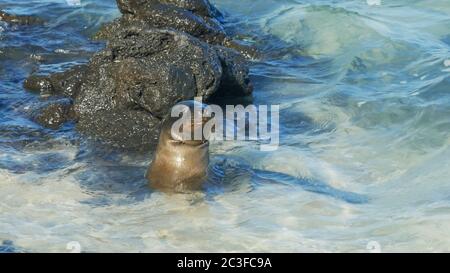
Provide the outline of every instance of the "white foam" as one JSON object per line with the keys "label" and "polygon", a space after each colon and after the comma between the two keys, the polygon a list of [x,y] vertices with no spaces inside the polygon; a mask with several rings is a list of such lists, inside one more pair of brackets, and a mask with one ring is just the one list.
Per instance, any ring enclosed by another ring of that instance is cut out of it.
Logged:
{"label": "white foam", "polygon": [[81,6],[81,0],[66,0],[66,3],[70,6]]}
{"label": "white foam", "polygon": [[381,4],[381,0],[367,0],[367,4],[370,6],[380,6]]}
{"label": "white foam", "polygon": [[367,101],[361,101],[357,103],[357,106],[360,107],[367,103]]}
{"label": "white foam", "polygon": [[61,49],[55,49],[54,52],[57,53],[65,54],[69,54],[71,52],[69,50]]}

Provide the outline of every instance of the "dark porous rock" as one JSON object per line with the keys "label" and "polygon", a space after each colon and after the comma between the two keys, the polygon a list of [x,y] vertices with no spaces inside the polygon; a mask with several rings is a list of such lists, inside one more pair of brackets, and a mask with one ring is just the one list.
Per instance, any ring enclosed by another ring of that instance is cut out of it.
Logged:
{"label": "dark porous rock", "polygon": [[62,102],[52,102],[38,109],[38,113],[35,115],[34,120],[39,124],[45,127],[53,129],[57,129],[61,127],[65,122],[75,119],[75,114],[73,111],[73,106],[70,102],[64,101]]}
{"label": "dark porous rock", "polygon": [[[179,100],[191,98],[195,95],[208,97],[217,91],[221,82],[222,66],[219,57],[214,49],[205,43],[181,32],[168,30],[144,29],[131,27],[117,33],[110,41],[103,55],[110,56],[112,63],[124,68],[115,76],[123,77],[123,73],[131,74],[126,64],[119,64],[123,61],[134,61],[132,67],[146,70],[136,71],[148,81],[138,79],[134,82],[129,82],[128,86],[138,83],[147,84],[146,88],[139,89],[152,90],[150,96],[144,93],[141,99],[148,101],[149,97],[162,96],[170,100],[170,107]],[[165,111],[169,109],[156,109],[157,104],[151,108],[158,112]]]}
{"label": "dark porous rock", "polygon": [[158,117],[163,117],[176,102],[199,96],[209,97],[219,89],[222,76],[222,67],[220,59],[215,50],[204,43],[188,35],[179,32],[164,30],[146,30],[131,28],[117,33],[109,42],[106,49],[95,55],[89,64],[87,75],[81,88],[80,94],[74,101],[81,113],[84,108],[90,110],[87,104],[92,106],[94,101],[100,108],[123,108],[138,107],[149,112]]}
{"label": "dark porous rock", "polygon": [[42,24],[45,22],[42,19],[34,16],[22,15],[14,15],[7,13],[2,10],[0,10],[0,21],[2,21],[13,24],[24,25],[31,25]]}
{"label": "dark porous rock", "polygon": [[64,105],[57,102],[43,107],[41,115],[36,116],[35,120],[46,127],[57,128],[63,123],[70,120],[76,121],[78,131],[121,148],[146,148],[157,141],[162,120],[169,112],[172,106],[181,101],[201,97],[205,100],[220,97],[243,97],[251,94],[253,88],[250,82],[247,61],[238,51],[221,45],[220,40],[228,39],[219,22],[215,17],[218,13],[207,0],[145,0],[117,0],[119,7],[124,15],[104,28],[100,33],[107,38],[106,47],[92,57],[86,65],[75,66],[67,71],[46,76],[32,75],[23,83],[25,88],[46,95],[70,97],[71,105]]}
{"label": "dark porous rock", "polygon": [[139,150],[150,149],[150,145],[156,144],[158,139],[161,121],[146,111],[137,108],[125,110],[121,109],[108,110],[102,109],[97,110],[90,113],[85,113],[78,119],[77,128],[80,132],[93,137],[98,140],[117,148]]}
{"label": "dark porous rock", "polygon": [[24,82],[24,88],[30,91],[34,92],[38,92],[43,95],[48,94],[53,94],[54,90],[51,79],[50,80],[51,76],[31,75]]}
{"label": "dark porous rock", "polygon": [[69,97],[74,98],[79,90],[82,82],[84,78],[84,75],[86,68],[83,64],[72,68],[66,71],[52,74],[48,76],[40,75],[32,75],[24,81],[24,86],[27,90],[31,91],[38,92],[42,95],[63,95]]}
{"label": "dark porous rock", "polygon": [[144,145],[157,138],[158,133],[157,126],[173,105],[180,101],[190,99],[196,96],[209,97],[218,91],[223,74],[221,61],[215,50],[199,40],[180,32],[165,30],[146,30],[135,28],[130,28],[119,32],[112,37],[105,49],[94,56],[89,64],[79,95],[74,99],[74,108],[78,121],[77,127],[80,131],[92,134],[102,139],[121,146]]}
{"label": "dark porous rock", "polygon": [[201,39],[209,43],[218,44],[222,44],[227,38],[224,30],[220,23],[215,19],[198,15],[192,12],[172,5],[162,4],[150,4],[154,1],[147,1],[149,3],[136,10],[135,13],[128,13],[117,19],[111,23],[104,26],[95,37],[98,39],[109,39],[114,32],[126,25],[135,24],[140,24],[144,25],[148,28],[168,28],[184,32]]}
{"label": "dark porous rock", "polygon": [[251,47],[234,40],[227,35],[220,21],[223,15],[206,0],[118,0],[118,6],[123,16],[104,26],[95,36],[96,39],[109,39],[117,30],[130,25],[139,24],[146,26],[148,28],[169,28],[187,33],[211,44],[217,44],[232,48],[238,51],[248,58],[259,58],[259,52]]}
{"label": "dark porous rock", "polygon": [[118,6],[121,12],[125,14],[127,13],[136,14],[143,6],[147,6],[163,4],[173,6],[190,11],[199,15],[212,18],[216,18],[221,17],[220,12],[206,0],[117,0]]}

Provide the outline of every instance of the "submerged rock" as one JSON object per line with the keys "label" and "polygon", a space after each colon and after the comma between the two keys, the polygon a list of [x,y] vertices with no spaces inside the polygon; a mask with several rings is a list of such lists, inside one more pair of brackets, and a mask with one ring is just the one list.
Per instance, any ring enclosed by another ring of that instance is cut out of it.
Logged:
{"label": "submerged rock", "polygon": [[57,129],[61,127],[65,122],[75,119],[75,114],[73,111],[73,106],[70,102],[66,101],[59,102],[53,102],[40,108],[37,113],[34,117],[34,120],[39,124],[45,127],[52,129]]}
{"label": "submerged rock", "polygon": [[14,245],[13,241],[8,240],[4,240],[0,245],[0,254],[3,253],[25,253],[25,250]]}
{"label": "submerged rock", "polygon": [[78,65],[80,66],[75,66],[68,70],[60,73],[55,73],[47,76],[43,75],[32,75],[27,78],[24,82],[24,88],[30,91],[38,92],[42,95],[61,95],[73,98],[77,96],[80,89],[85,76],[86,69],[86,65]]}
{"label": "submerged rock", "polygon": [[[253,92],[246,59],[237,51],[216,43],[207,43],[213,38],[227,37],[220,24],[214,17],[218,12],[207,1],[147,0],[118,0],[118,5],[124,16],[103,30],[107,37],[106,48],[94,55],[88,64],[74,67],[67,71],[46,76],[32,75],[23,83],[26,89],[48,95],[71,97],[72,105],[57,103],[43,107],[42,114],[36,116],[35,120],[46,127],[57,128],[66,121],[75,119],[77,130],[123,148],[142,148],[157,140],[162,119],[177,102],[200,96],[205,100],[215,97],[225,97],[248,96]],[[199,17],[203,19],[197,21],[199,27],[192,27],[190,19]],[[154,9],[165,11],[157,16]],[[184,22],[172,18],[189,18]],[[211,28],[215,31],[204,31]]]}
{"label": "submerged rock", "polygon": [[0,10],[0,21],[3,21],[9,23],[23,25],[29,25],[42,24],[45,22],[42,19],[34,16],[22,15],[14,15],[4,12],[6,11]]}

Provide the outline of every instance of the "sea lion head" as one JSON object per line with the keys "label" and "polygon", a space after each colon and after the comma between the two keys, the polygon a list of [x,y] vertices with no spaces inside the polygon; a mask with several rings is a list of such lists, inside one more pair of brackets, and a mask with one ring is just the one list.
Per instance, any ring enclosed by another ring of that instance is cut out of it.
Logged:
{"label": "sea lion head", "polygon": [[211,119],[210,115],[206,112],[207,106],[197,101],[184,101],[174,106],[170,115],[166,117],[163,123],[157,149],[147,175],[150,186],[155,189],[167,192],[184,192],[200,189],[206,177],[209,160],[209,142],[207,134],[202,134],[204,125]]}

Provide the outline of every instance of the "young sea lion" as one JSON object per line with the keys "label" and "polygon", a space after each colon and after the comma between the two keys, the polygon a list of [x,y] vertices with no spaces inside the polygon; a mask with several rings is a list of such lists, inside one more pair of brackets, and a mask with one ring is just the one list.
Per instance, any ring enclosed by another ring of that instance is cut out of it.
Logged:
{"label": "young sea lion", "polygon": [[[209,142],[203,134],[198,140],[192,137],[195,131],[202,129],[204,125],[210,118],[201,117],[206,106],[196,101],[186,101],[176,105],[184,107],[183,116],[189,111],[188,122],[190,126],[182,127],[181,131],[173,130],[173,125],[181,118],[168,116],[163,123],[159,140],[156,152],[147,174],[147,178],[149,181],[150,187],[165,192],[184,192],[200,189],[206,177],[209,163]],[[201,119],[194,119],[197,114]]]}

